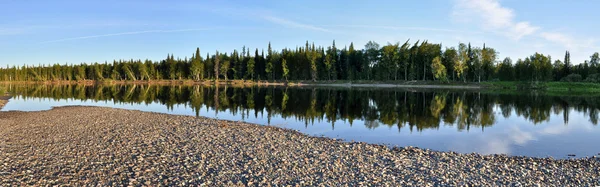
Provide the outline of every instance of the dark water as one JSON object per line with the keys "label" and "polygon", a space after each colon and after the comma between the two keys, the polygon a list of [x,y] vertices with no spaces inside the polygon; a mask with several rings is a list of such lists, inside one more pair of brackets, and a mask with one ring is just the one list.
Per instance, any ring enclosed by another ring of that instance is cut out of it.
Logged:
{"label": "dark water", "polygon": [[463,153],[502,154],[545,157],[565,158],[571,153],[578,157],[593,156],[600,153],[600,129],[597,125],[600,106],[600,98],[592,96],[557,96],[540,93],[496,93],[487,91],[459,90],[372,89],[358,88],[295,88],[275,87],[247,88],[229,87],[121,85],[117,86],[93,85],[89,86],[77,85],[3,85],[3,87],[16,95],[1,111],[20,110],[27,111],[46,110],[55,106],[78,105],[103,106],[176,114],[202,116],[223,119],[238,120],[293,129],[312,135],[399,146],[413,146],[443,151],[454,151]]}

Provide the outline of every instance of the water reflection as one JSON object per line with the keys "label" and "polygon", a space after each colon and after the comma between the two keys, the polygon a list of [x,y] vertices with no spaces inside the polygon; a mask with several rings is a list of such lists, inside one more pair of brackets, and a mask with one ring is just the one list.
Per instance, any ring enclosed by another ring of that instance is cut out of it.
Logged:
{"label": "water reflection", "polygon": [[[226,115],[232,120],[241,120],[263,124],[274,124],[302,130],[310,134],[344,138],[377,143],[386,143],[403,146],[409,145],[442,150],[449,150],[463,152],[478,152],[486,154],[501,153],[534,156],[551,156],[560,157],[569,153],[576,153],[591,156],[600,151],[592,145],[583,145],[582,142],[595,142],[600,141],[597,135],[598,114],[600,98],[591,96],[555,96],[537,93],[490,93],[468,90],[446,90],[315,88],[257,87],[203,86],[110,85],[2,85],[9,91],[18,95],[12,106],[7,105],[8,109],[22,109],[29,100],[44,98],[60,102],[71,100],[102,102],[109,102],[115,105],[132,104],[140,107],[159,104],[170,110],[187,110],[198,116],[219,117],[219,113]],[[201,111],[211,111],[215,114],[207,115]]]}
{"label": "water reflection", "polygon": [[503,94],[483,93],[474,91],[378,89],[307,88],[263,87],[193,86],[122,85],[12,85],[7,87],[10,92],[16,93],[25,99],[32,98],[71,99],[101,101],[111,101],[115,103],[125,103],[148,104],[157,102],[171,109],[176,105],[182,104],[191,107],[198,116],[201,109],[205,108],[220,112],[226,111],[244,118],[250,115],[257,116],[264,111],[270,124],[270,116],[277,115],[302,121],[308,124],[325,121],[331,123],[333,129],[337,120],[348,121],[351,126],[357,120],[365,121],[365,126],[372,129],[382,126],[404,128],[420,131],[427,129],[436,129],[443,125],[456,126],[456,130],[484,129],[495,124],[497,120],[496,111],[501,113],[505,119],[514,114],[536,124],[549,121],[552,114],[563,115],[564,123],[569,124],[569,109],[586,114],[592,124],[597,125],[600,99],[596,97],[551,96],[536,94]]}

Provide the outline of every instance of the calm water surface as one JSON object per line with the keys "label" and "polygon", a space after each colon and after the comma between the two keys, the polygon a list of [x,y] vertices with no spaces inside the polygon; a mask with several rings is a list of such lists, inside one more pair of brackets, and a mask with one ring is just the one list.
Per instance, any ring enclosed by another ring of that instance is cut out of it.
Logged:
{"label": "calm water surface", "polygon": [[600,129],[597,124],[600,105],[600,98],[592,96],[554,96],[538,93],[490,93],[485,91],[461,90],[379,89],[351,88],[292,88],[278,87],[244,88],[221,86],[172,86],[124,85],[114,86],[92,85],[0,85],[16,95],[2,110],[38,111],[51,109],[56,106],[82,105],[91,106],[101,106],[184,115],[201,116],[222,119],[237,120],[298,130],[306,134],[396,146],[413,146],[443,151],[454,151],[463,153],[502,154],[526,156],[566,158],[570,153],[582,157],[600,154]]}

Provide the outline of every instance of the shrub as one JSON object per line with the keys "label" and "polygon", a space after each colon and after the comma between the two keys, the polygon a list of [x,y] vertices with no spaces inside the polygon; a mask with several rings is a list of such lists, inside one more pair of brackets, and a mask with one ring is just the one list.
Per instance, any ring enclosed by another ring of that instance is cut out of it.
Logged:
{"label": "shrub", "polygon": [[600,74],[596,73],[594,74],[587,75],[589,76],[584,80],[585,82],[600,83]]}
{"label": "shrub", "polygon": [[567,76],[562,78],[561,81],[566,82],[578,82],[582,81],[582,76],[578,74],[570,74]]}

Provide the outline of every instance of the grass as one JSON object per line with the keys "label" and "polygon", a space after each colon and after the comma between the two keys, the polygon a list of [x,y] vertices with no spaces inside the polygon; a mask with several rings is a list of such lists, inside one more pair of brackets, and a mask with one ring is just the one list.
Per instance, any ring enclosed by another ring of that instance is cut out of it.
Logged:
{"label": "grass", "polygon": [[600,84],[596,83],[580,82],[529,82],[507,81],[501,81],[497,82],[485,82],[480,84],[483,86],[494,89],[524,90],[538,90],[550,92],[558,92],[581,93],[585,93],[596,92],[600,93]]}

